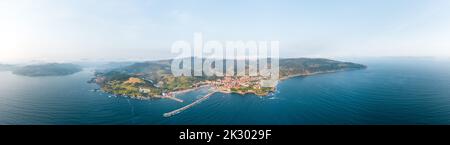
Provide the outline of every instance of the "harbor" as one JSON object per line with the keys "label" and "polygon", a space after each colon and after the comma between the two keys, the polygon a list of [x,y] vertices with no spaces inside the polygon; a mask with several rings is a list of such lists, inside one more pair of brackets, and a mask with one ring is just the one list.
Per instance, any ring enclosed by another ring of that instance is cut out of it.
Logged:
{"label": "harbor", "polygon": [[164,117],[170,117],[175,115],[196,105],[202,102],[207,99],[211,96],[217,92],[214,92],[216,91],[212,92],[196,100],[190,104],[187,105],[178,109],[163,114]]}

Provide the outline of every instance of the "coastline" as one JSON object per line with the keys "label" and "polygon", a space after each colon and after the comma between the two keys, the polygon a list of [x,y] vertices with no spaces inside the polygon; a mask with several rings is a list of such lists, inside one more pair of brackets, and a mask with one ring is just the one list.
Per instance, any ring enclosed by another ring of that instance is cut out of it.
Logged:
{"label": "coastline", "polygon": [[191,88],[189,89],[176,91],[167,93],[167,95],[148,96],[130,96],[119,94],[115,94],[107,92],[106,92],[102,89],[98,89],[102,92],[105,93],[110,94],[110,96],[117,96],[129,98],[141,100],[145,100],[160,99],[171,99],[180,102],[184,102],[184,101],[178,98],[176,98],[176,95],[187,93],[203,88],[208,87],[210,87],[210,85],[202,85],[202,86]]}
{"label": "coastline", "polygon": [[244,95],[251,94],[262,97],[268,96],[268,94],[257,94],[257,93],[252,91],[250,92],[238,92],[226,91],[222,90],[218,90],[215,92],[226,94],[235,94]]}
{"label": "coastline", "polygon": [[169,92],[169,96],[170,95],[176,96],[177,95],[186,93],[194,91],[199,89],[209,87],[213,87],[210,85],[204,85],[200,86],[188,89],[175,91],[173,92]]}
{"label": "coastline", "polygon": [[303,74],[290,75],[286,76],[280,78],[279,81],[282,81],[292,78],[306,76],[310,76],[322,74],[334,73],[348,71],[352,71],[357,70],[364,69],[366,68],[361,68],[359,69],[343,69],[328,71],[323,71],[311,73]]}

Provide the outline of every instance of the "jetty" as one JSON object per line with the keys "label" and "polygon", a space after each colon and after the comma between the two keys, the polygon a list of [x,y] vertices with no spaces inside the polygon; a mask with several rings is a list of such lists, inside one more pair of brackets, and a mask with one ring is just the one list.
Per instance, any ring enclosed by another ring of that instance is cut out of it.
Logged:
{"label": "jetty", "polygon": [[170,117],[177,114],[194,106],[209,98],[212,95],[216,93],[217,92],[212,92],[196,100],[190,104],[187,105],[178,109],[163,114],[164,117]]}

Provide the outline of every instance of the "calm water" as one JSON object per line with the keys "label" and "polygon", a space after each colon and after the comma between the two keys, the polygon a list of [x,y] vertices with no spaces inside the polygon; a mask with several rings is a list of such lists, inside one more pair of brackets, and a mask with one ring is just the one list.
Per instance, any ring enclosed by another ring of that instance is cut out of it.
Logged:
{"label": "calm water", "polygon": [[262,98],[251,95],[215,94],[205,101],[171,118],[163,118],[162,114],[187,104],[207,93],[206,89],[178,96],[186,102],[180,103],[170,100],[153,100],[145,101],[116,97],[111,97],[107,94],[89,91],[99,87],[94,84],[85,83],[92,77],[92,71],[87,70],[73,75],[60,77],[40,77],[34,78],[14,75],[9,72],[0,72],[0,124],[450,124],[450,68],[449,61],[400,59],[393,59],[389,60],[361,60],[356,62],[368,65],[369,69],[294,78],[281,82],[276,93],[271,96]]}

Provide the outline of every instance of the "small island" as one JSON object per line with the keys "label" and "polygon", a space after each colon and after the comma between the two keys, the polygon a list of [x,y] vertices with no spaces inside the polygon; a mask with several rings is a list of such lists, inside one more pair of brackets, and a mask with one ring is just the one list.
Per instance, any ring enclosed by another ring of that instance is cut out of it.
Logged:
{"label": "small island", "polygon": [[26,66],[18,67],[13,70],[13,73],[17,75],[28,76],[32,77],[49,76],[61,76],[70,75],[81,71],[83,69],[79,66],[74,64],[68,63],[48,63],[46,64],[28,65]]}

